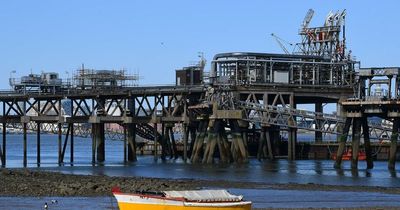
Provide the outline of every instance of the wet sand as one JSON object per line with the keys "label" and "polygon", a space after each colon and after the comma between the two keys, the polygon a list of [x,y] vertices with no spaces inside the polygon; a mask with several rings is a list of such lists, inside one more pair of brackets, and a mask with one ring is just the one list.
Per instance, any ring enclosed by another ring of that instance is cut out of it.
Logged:
{"label": "wet sand", "polygon": [[[143,191],[183,190],[209,188],[225,188],[248,189],[290,190],[319,191],[358,192],[370,192],[394,194],[400,194],[400,188],[357,186],[339,186],[315,184],[298,184],[294,183],[280,184],[269,184],[253,182],[240,182],[200,180],[188,179],[169,179],[136,177],[115,177],[87,175],[73,175],[36,170],[20,169],[0,169],[0,196],[5,197],[21,196],[34,197],[94,197],[101,196],[112,197],[111,189],[114,187],[120,187],[122,191],[126,192]],[[399,207],[381,207],[368,207],[368,209],[399,209]],[[366,208],[350,208],[348,209],[367,209]],[[337,208],[341,210],[347,208]]]}
{"label": "wet sand", "polygon": [[271,189],[294,190],[302,190],[311,191],[315,190],[328,191],[374,192],[396,194],[400,194],[400,188],[362,186],[339,186],[315,184],[310,183],[306,184],[289,183],[285,184],[269,184],[253,182],[239,182],[202,180],[188,179],[168,179],[156,178],[134,177],[117,177],[86,175],[74,175],[34,170],[22,169],[0,169],[0,196],[112,196],[111,189],[114,187],[120,187],[123,192],[146,191],[183,190],[189,190],[205,188],[224,188]]}

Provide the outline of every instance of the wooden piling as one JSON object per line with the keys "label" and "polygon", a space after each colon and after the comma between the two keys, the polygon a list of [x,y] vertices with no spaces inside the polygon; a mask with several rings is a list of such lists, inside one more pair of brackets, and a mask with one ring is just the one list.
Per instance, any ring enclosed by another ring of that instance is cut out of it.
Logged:
{"label": "wooden piling", "polygon": [[394,122],[393,123],[391,140],[390,147],[389,159],[388,164],[388,168],[389,170],[393,170],[395,169],[396,155],[397,151],[397,147],[398,131],[400,123],[400,119],[398,118],[394,118]]}
{"label": "wooden piling", "polygon": [[162,147],[161,154],[161,158],[162,160],[166,160],[167,149],[167,145],[166,140],[167,140],[166,135],[166,130],[165,123],[162,123],[162,129],[161,127],[162,132],[161,139],[161,149]]}
{"label": "wooden piling", "polygon": [[104,123],[96,123],[95,126],[97,127],[96,130],[96,159],[98,162],[102,162],[105,161],[105,134]]}
{"label": "wooden piling", "polygon": [[191,157],[191,159],[192,163],[196,163],[199,162],[201,153],[203,146],[204,141],[207,129],[207,124],[209,124],[205,121],[200,121],[199,125],[198,132],[196,135],[196,136]]}
{"label": "wooden piling", "polygon": [[367,169],[372,169],[374,165],[373,163],[372,152],[370,141],[370,139],[369,134],[370,136],[368,122],[366,117],[365,117],[363,118],[362,119],[362,127],[364,139],[364,146],[366,154]]}
{"label": "wooden piling", "polygon": [[136,124],[130,123],[128,124],[127,125],[127,145],[128,143],[127,152],[127,156],[128,162],[133,162],[137,161],[136,146]]}
{"label": "wooden piling", "polygon": [[267,148],[269,159],[272,160],[274,159],[273,144],[273,142],[271,140],[271,135],[270,130],[268,127],[266,130],[265,136],[266,135]]}
{"label": "wooden piling", "polygon": [[128,125],[124,125],[123,128],[123,160],[125,164],[127,161],[127,131],[126,126]]}
{"label": "wooden piling", "polygon": [[177,147],[174,135],[173,129],[171,126],[169,130],[170,134],[170,139],[172,143],[172,148],[174,157],[176,160],[179,156],[178,155]]}
{"label": "wooden piling", "polygon": [[190,136],[189,134],[190,138],[190,144],[188,154],[189,158],[190,157],[192,156],[195,143],[196,137],[196,128],[194,127],[190,127]]}
{"label": "wooden piling", "polygon": [[173,151],[171,142],[170,133],[170,127],[172,126],[168,125],[166,128],[165,138],[166,150],[166,155],[169,155],[171,160],[173,157]]}
{"label": "wooden piling", "polygon": [[59,123],[57,124],[58,138],[58,164],[61,165],[62,161],[62,127],[61,123]]}
{"label": "wooden piling", "polygon": [[92,164],[94,165],[96,162],[96,142],[97,136],[96,138],[97,132],[97,127],[93,122],[92,124]]}
{"label": "wooden piling", "polygon": [[227,133],[226,134],[225,128],[221,130],[220,134],[222,146],[224,151],[223,151],[227,160],[227,162],[231,162],[232,160],[232,156],[230,150],[230,145],[229,145]]}
{"label": "wooden piling", "polygon": [[188,135],[187,131],[188,133],[187,125],[186,123],[182,123],[183,131],[183,158],[184,162],[188,161],[187,160],[188,150],[187,151],[188,143]]}
{"label": "wooden piling", "polygon": [[353,122],[352,137],[352,155],[351,168],[353,169],[357,169],[358,167],[359,148],[361,133],[360,134],[361,128],[361,118],[354,118]]}
{"label": "wooden piling", "polygon": [[69,124],[67,131],[64,142],[62,150],[61,161],[63,164],[64,162],[65,152],[67,147],[69,136],[70,130],[70,126]]}
{"label": "wooden piling", "polygon": [[72,164],[74,161],[74,124],[72,123],[70,123],[70,163]]}
{"label": "wooden piling", "polygon": [[209,131],[208,135],[208,139],[204,156],[203,160],[203,164],[204,163],[210,164],[213,163],[213,158],[215,149],[217,142],[217,138],[216,140],[217,134],[215,132],[211,131]]}
{"label": "wooden piling", "polygon": [[[323,113],[323,104],[320,102],[317,103],[315,103],[315,113],[316,111],[319,115],[319,113]],[[322,132],[318,131],[315,131],[315,142],[317,142],[321,143],[322,141]],[[315,117],[317,118],[316,125],[314,125],[318,128],[321,127],[321,123],[318,116]]]}
{"label": "wooden piling", "polygon": [[27,123],[23,123],[23,166],[26,167],[27,167]]}
{"label": "wooden piling", "polygon": [[289,128],[288,135],[288,159],[291,160],[295,160],[296,158],[296,129],[294,128]]}
{"label": "wooden piling", "polygon": [[346,147],[346,143],[348,136],[349,131],[351,123],[352,123],[352,118],[346,118],[344,127],[343,128],[343,132],[339,139],[339,144],[336,156],[336,160],[334,164],[334,168],[338,169],[341,168],[342,158]]}
{"label": "wooden piling", "polygon": [[[6,134],[7,129],[6,127],[6,123],[1,124],[3,125],[3,131],[2,135],[3,139],[2,150],[2,166],[5,167],[6,165],[6,136],[7,132]],[[4,107],[4,104],[3,105]]]}
{"label": "wooden piling", "polygon": [[266,138],[265,129],[263,126],[261,129],[260,135],[259,142],[258,146],[257,159],[260,161],[265,158],[264,153],[264,148],[266,144]]}
{"label": "wooden piling", "polygon": [[40,135],[41,131],[41,124],[39,123],[37,123],[37,165],[40,166],[41,160],[41,133]]}
{"label": "wooden piling", "polygon": [[154,142],[154,160],[157,161],[158,159],[158,136],[157,127],[157,123],[154,123],[153,126]]}

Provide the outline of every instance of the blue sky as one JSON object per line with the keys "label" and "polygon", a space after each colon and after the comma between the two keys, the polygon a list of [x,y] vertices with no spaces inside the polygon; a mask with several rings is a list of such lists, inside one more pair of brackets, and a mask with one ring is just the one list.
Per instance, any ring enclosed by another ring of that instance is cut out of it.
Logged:
{"label": "blue sky", "polygon": [[175,69],[182,67],[197,59],[198,51],[204,52],[207,60],[210,61],[215,53],[234,51],[282,52],[276,42],[269,36],[272,32],[284,39],[293,42],[300,41],[297,32],[308,9],[313,8],[316,13],[311,24],[315,26],[322,24],[327,13],[331,10],[347,9],[347,17],[346,24],[348,45],[364,67],[373,66],[400,66],[399,52],[400,44],[398,36],[400,28],[399,1],[340,1],[336,0],[284,1],[275,1],[259,0],[253,1],[213,0],[191,1],[186,0],[176,1],[133,1],[72,0],[64,1],[24,1],[15,0],[0,2],[0,68],[3,75],[0,79],[0,89],[7,89],[10,71],[15,70],[18,77],[32,72],[56,71],[65,76],[67,71],[71,72],[79,68],[83,62],[87,68],[104,69],[115,69],[124,68],[132,72],[139,72],[142,77],[140,84],[165,84],[174,83]]}

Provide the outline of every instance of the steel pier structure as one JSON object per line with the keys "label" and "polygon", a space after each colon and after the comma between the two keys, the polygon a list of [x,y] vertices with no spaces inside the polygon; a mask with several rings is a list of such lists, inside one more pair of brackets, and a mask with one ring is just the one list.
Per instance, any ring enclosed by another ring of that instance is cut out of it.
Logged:
{"label": "steel pier structure", "polygon": [[[177,148],[174,132],[178,127],[182,130],[183,140],[182,157],[184,161],[212,163],[218,159],[219,163],[248,162],[250,144],[257,144],[257,159],[272,159],[285,157],[292,161],[298,158],[297,143],[298,131],[303,130],[315,133],[315,142],[323,145],[323,133],[341,134],[335,167],[339,168],[352,121],[353,161],[352,167],[356,167],[359,141],[363,137],[368,158],[368,168],[372,167],[369,139],[392,138],[389,167],[393,169],[396,156],[398,126],[398,68],[384,68],[359,70],[360,63],[354,60],[346,50],[346,37],[344,31],[345,11],[329,14],[322,27],[308,27],[314,12],[310,10],[305,17],[299,33],[302,39],[295,54],[281,54],[244,52],[222,53],[214,56],[209,73],[204,72],[205,62],[204,58],[195,66],[177,71],[177,84],[169,86],[139,87],[135,82],[138,75],[127,75],[125,70],[90,70],[83,67],[73,76],[73,81],[63,82],[56,73],[31,74],[18,80],[9,78],[13,91],[0,92],[0,101],[3,136],[0,152],[2,166],[6,166],[7,150],[7,126],[19,124],[23,135],[23,165],[27,166],[27,140],[28,128],[37,132],[37,164],[41,162],[41,130],[49,127],[58,134],[58,163],[63,164],[67,146],[70,145],[70,163],[74,162],[74,136],[85,135],[92,137],[92,164],[105,161],[106,133],[112,133],[124,141],[124,161],[136,161],[137,142],[135,138],[140,137],[154,142],[154,157],[164,159],[168,156],[177,158],[180,154]],[[395,86],[394,94],[372,96],[371,90],[380,90],[373,87],[385,83],[390,91]],[[375,125],[366,120],[371,116],[379,116],[393,123],[392,130],[383,124]],[[337,103],[337,111],[335,115],[324,113],[323,106],[327,103]],[[299,104],[311,104],[315,106],[314,112],[297,109]],[[106,125],[117,125],[120,130],[115,132]],[[282,136],[287,135],[287,146]],[[385,78],[372,79],[376,76]]]}
{"label": "steel pier structure", "polygon": [[379,68],[369,68],[361,69],[358,75],[357,94],[355,98],[350,98],[342,102],[345,113],[346,120],[342,135],[339,142],[339,147],[335,164],[336,168],[340,167],[343,153],[351,124],[352,126],[352,157],[351,168],[357,168],[358,157],[359,153],[359,147],[361,136],[363,135],[367,164],[367,168],[373,168],[373,163],[371,153],[369,130],[367,118],[374,117],[378,117],[386,120],[390,123],[392,130],[390,140],[390,148],[388,169],[394,169],[398,144],[397,144],[400,122],[400,96],[399,92],[400,84],[400,67],[394,67],[388,68],[383,67]]}

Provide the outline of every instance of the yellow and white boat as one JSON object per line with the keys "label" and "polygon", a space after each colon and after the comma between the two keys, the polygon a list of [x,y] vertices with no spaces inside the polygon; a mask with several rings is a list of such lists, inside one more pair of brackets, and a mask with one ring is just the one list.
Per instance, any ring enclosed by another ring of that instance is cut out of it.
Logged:
{"label": "yellow and white boat", "polygon": [[123,193],[118,189],[113,189],[113,193],[117,200],[118,204],[120,210],[172,210],[214,210],[218,209],[229,210],[251,210],[251,201],[243,201],[243,196],[238,196],[230,194],[227,190],[205,190],[183,191],[165,191],[158,193]]}

